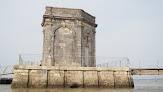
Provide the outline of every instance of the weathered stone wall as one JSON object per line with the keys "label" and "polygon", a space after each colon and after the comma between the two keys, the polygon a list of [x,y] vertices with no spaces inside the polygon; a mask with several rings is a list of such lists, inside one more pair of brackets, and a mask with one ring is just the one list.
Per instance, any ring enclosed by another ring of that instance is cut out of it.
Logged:
{"label": "weathered stone wall", "polygon": [[96,57],[95,50],[95,38],[96,34],[95,27],[88,24],[89,23],[83,22],[82,23],[83,27],[82,32],[82,56],[86,57],[85,53],[86,54],[85,50],[86,52],[85,47],[89,48],[88,49],[88,65],[87,65],[84,57],[83,61],[83,65],[85,66],[94,67],[96,66],[96,62],[95,57],[96,59],[95,55]]}
{"label": "weathered stone wall", "polygon": [[72,85],[77,85],[79,87],[83,87],[83,71],[79,71],[78,70],[74,71],[65,71],[65,75],[66,73],[65,78],[65,86],[66,88],[70,88]]}
{"label": "weathered stone wall", "polygon": [[63,88],[65,84],[65,72],[63,71],[57,70],[59,71],[55,70],[49,70],[48,73],[48,87],[51,88],[61,88],[59,87]]}
{"label": "weathered stone wall", "polygon": [[94,87],[97,88],[99,87],[100,88],[125,87],[132,87],[134,86],[132,77],[131,76],[131,72],[129,68],[106,68],[88,67],[66,67],[48,66],[25,66],[15,65],[14,68],[15,68],[15,72],[14,77],[12,83],[12,88],[60,88],[69,88],[73,87],[90,88]]}
{"label": "weathered stone wall", "polygon": [[15,69],[14,76],[12,83],[12,87],[17,88],[26,88],[29,86],[27,85],[29,81],[28,79],[30,78],[28,77],[29,75],[29,70],[27,70]]}
{"label": "weathered stone wall", "polygon": [[[86,67],[84,66],[94,67],[95,65],[95,29],[97,26],[97,24],[95,24],[95,17],[91,15],[80,9],[59,8],[55,7],[46,7],[46,11],[43,17],[43,20],[42,24],[43,28],[43,52],[42,65],[45,66],[54,66],[52,65],[59,66],[73,66]],[[89,64],[86,64],[85,59],[86,61],[85,54],[85,47],[88,47],[88,58],[87,63]]]}
{"label": "weathered stone wall", "polygon": [[98,88],[99,84],[98,86],[98,75],[97,71],[92,70],[94,71],[88,71],[90,70],[84,72],[84,86],[85,88],[94,87]]}
{"label": "weathered stone wall", "polygon": [[45,88],[47,85],[47,70],[43,70],[42,69],[38,70],[29,70],[28,83],[29,81],[28,86],[30,88]]}
{"label": "weathered stone wall", "polygon": [[114,77],[114,72],[112,71],[100,71],[98,75],[99,75],[99,83],[100,87],[107,88],[109,87],[110,88],[114,87],[114,82],[115,84]]}

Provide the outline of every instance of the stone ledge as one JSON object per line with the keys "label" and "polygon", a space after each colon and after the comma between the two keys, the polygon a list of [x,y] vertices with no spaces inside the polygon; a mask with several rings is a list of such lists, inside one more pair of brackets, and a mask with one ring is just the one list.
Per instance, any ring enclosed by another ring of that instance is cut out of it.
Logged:
{"label": "stone ledge", "polygon": [[68,67],[64,66],[66,67],[52,66],[28,66],[20,65],[16,65],[15,64],[14,69],[20,69],[31,70],[29,69],[37,70],[41,70],[39,69],[46,70],[69,70],[74,71],[72,70],[77,71],[75,70],[80,71],[87,71],[85,70],[94,71],[131,71],[131,69],[126,67],[126,68],[113,67],[113,68],[99,67]]}

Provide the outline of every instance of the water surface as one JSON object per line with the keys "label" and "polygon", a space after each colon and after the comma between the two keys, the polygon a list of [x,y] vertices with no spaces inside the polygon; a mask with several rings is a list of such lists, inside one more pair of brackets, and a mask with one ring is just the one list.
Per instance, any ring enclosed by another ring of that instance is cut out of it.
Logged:
{"label": "water surface", "polygon": [[46,88],[48,89],[44,88],[16,88],[12,89],[11,86],[11,84],[7,85],[9,84],[2,85],[1,83],[0,88],[0,92],[163,92],[163,80],[134,80],[135,87],[133,88]]}

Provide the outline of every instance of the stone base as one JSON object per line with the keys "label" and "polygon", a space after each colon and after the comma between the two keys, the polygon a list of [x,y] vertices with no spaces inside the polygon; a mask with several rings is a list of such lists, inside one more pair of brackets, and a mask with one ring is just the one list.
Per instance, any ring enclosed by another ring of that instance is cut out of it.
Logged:
{"label": "stone base", "polygon": [[127,87],[134,87],[133,80],[133,79],[131,76],[131,70],[128,68],[110,68],[92,67],[65,67],[47,66],[29,66],[15,65],[14,67],[15,71],[14,76],[12,83],[12,88],[59,88],[57,87],[64,88],[74,88],[72,87],[88,88],[93,87],[98,88],[102,88]]}

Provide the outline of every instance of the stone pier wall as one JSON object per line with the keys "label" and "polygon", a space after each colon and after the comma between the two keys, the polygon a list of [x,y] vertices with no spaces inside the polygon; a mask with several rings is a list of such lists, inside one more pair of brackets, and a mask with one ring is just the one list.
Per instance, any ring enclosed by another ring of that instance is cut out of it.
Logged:
{"label": "stone pier wall", "polygon": [[88,88],[93,87],[98,88],[102,88],[127,87],[132,87],[134,86],[132,77],[131,76],[131,72],[129,68],[108,68],[90,67],[65,67],[47,66],[28,66],[16,65],[14,66],[15,70],[14,76],[12,84],[12,88],[60,88],[69,88],[73,87]]}

